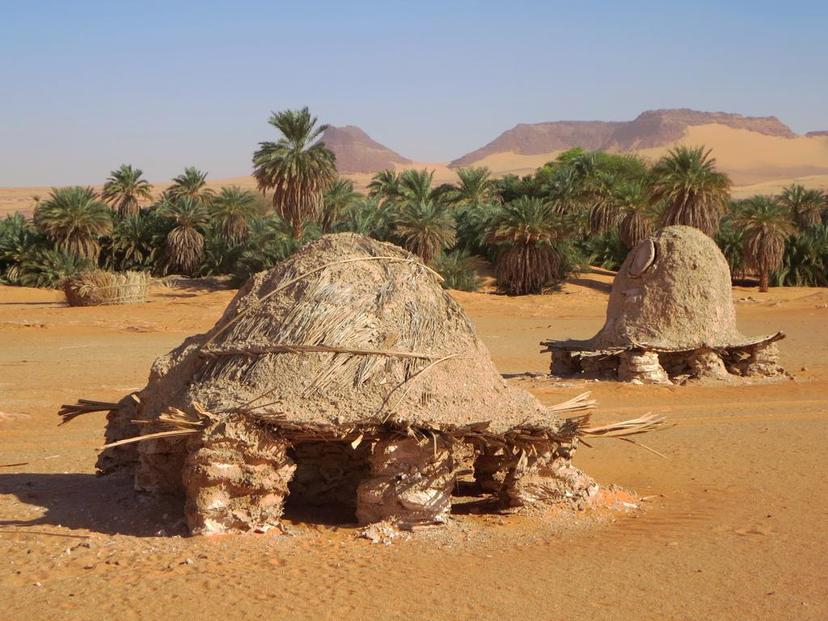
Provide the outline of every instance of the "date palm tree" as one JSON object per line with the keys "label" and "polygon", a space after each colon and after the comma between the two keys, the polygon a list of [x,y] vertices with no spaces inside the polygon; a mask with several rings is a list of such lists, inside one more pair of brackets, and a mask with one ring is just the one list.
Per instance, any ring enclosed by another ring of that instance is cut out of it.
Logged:
{"label": "date palm tree", "polygon": [[210,211],[213,219],[218,228],[218,232],[224,241],[232,243],[239,243],[248,238],[250,231],[250,221],[256,214],[257,201],[254,193],[248,190],[244,190],[237,186],[222,187],[210,205]]}
{"label": "date palm tree", "polygon": [[614,187],[612,201],[617,212],[619,237],[629,251],[653,232],[660,217],[659,205],[650,204],[648,194],[650,188],[641,180],[620,182]]}
{"label": "date palm tree", "polygon": [[212,199],[214,195],[214,191],[206,187],[207,172],[201,171],[194,167],[187,167],[183,174],[174,177],[171,184],[165,192],[165,197],[173,201],[186,197],[204,203],[209,203]]}
{"label": "date palm tree", "polygon": [[45,248],[47,241],[42,233],[37,230],[33,224],[18,211],[0,220],[0,283],[9,284],[20,284],[20,266],[37,248]]}
{"label": "date palm tree", "polygon": [[726,209],[731,183],[729,177],[716,169],[716,161],[704,147],[692,147],[680,146],[673,149],[656,163],[652,171],[652,186],[651,197],[654,203],[662,202],[666,205],[662,221],[663,226],[682,224],[698,228],[708,235],[713,236],[717,231],[720,219]]}
{"label": "date palm tree", "polygon": [[783,261],[786,240],[797,231],[787,207],[781,205],[772,197],[759,195],[741,202],[737,207],[733,217],[734,224],[743,232],[743,256],[749,267],[758,271],[760,279],[760,292],[768,291],[770,274],[780,269]]}
{"label": "date palm tree", "polygon": [[457,243],[458,247],[470,253],[485,256],[491,259],[495,259],[487,242],[488,229],[492,219],[499,211],[500,203],[485,203],[476,208],[471,206],[461,207],[453,212],[456,221]]}
{"label": "date palm tree", "polygon": [[479,287],[480,281],[475,268],[475,258],[464,250],[455,250],[441,254],[434,260],[433,267],[443,278],[442,286],[447,289],[451,289],[467,291],[476,291]]}
{"label": "date palm tree", "polygon": [[178,272],[188,275],[194,274],[198,268],[204,247],[204,231],[208,222],[208,209],[202,201],[190,196],[185,196],[176,200],[167,199],[158,208],[158,214],[170,221],[171,227],[166,236],[164,250],[164,272]]}
{"label": "date palm tree", "polygon": [[485,167],[458,168],[458,183],[454,185],[451,195],[452,202],[462,207],[469,207],[478,208],[482,205],[495,202],[497,197],[496,187],[494,181],[491,177],[491,171]]}
{"label": "date palm tree", "polygon": [[150,200],[152,196],[152,187],[143,177],[143,171],[128,164],[123,164],[118,169],[111,172],[103,187],[101,198],[111,206],[122,217],[138,213],[141,200]]}
{"label": "date palm tree", "polygon": [[637,237],[649,223],[648,212],[643,204],[649,199],[646,193],[649,170],[645,161],[638,156],[630,154],[618,154],[574,149],[560,155],[558,159],[539,170],[543,177],[542,187],[545,191],[545,195],[553,199],[561,213],[569,214],[577,218],[583,234],[603,234],[619,228],[623,223],[625,243]]}
{"label": "date palm tree", "polygon": [[392,169],[384,169],[373,176],[371,181],[368,185],[369,197],[378,199],[383,202],[396,199],[400,197],[400,175]]}
{"label": "date palm tree", "polygon": [[410,203],[425,203],[437,198],[434,193],[433,182],[434,170],[430,171],[425,169],[419,170],[409,169],[401,172],[399,184],[399,192],[401,199]]}
{"label": "date palm tree", "polygon": [[241,281],[248,279],[252,274],[272,267],[289,256],[305,243],[312,240],[317,236],[314,227],[303,227],[303,235],[298,239],[294,237],[291,226],[277,214],[269,214],[265,217],[256,219],[251,222],[251,232],[249,240],[244,246],[240,257],[233,270],[235,277]]}
{"label": "date palm tree", "polygon": [[354,186],[352,181],[342,178],[338,178],[331,186],[325,194],[323,198],[323,210],[320,224],[323,232],[327,233],[331,232],[343,213],[358,200],[363,196],[354,190]]}
{"label": "date palm tree", "polygon": [[421,257],[424,263],[431,263],[444,249],[453,245],[456,241],[455,224],[454,219],[448,209],[443,205],[430,199],[424,200],[409,200],[401,205],[394,219],[393,234],[400,242],[402,246]]}
{"label": "date palm tree", "polygon": [[734,221],[734,217],[738,207],[738,202],[733,202],[725,216],[721,219],[719,228],[714,239],[719,248],[727,261],[731,274],[732,280],[741,279],[745,279],[744,243],[743,232]]}
{"label": "date palm tree", "polygon": [[785,254],[782,267],[775,274],[775,278],[781,286],[800,286],[823,287],[828,286],[828,225],[820,224],[809,228],[800,234],[791,237],[786,244]]}
{"label": "date palm tree", "polygon": [[74,253],[65,252],[55,248],[48,249],[42,248],[35,248],[20,263],[18,271],[18,281],[22,286],[52,288],[59,288],[66,278],[73,277],[96,266],[90,259]]}
{"label": "date palm tree", "polygon": [[112,227],[111,210],[98,197],[92,188],[75,186],[52,190],[48,198],[37,205],[34,214],[34,222],[38,229],[42,231],[57,249],[63,252],[96,261],[100,251],[99,237],[110,234]]}
{"label": "date palm tree", "polygon": [[487,241],[498,249],[495,265],[498,287],[509,294],[520,295],[541,292],[544,287],[561,278],[564,260],[559,247],[569,234],[552,202],[530,197],[521,197],[500,207],[492,218],[488,228]]}
{"label": "date palm tree", "polygon": [[343,213],[343,218],[337,223],[337,230],[352,232],[372,237],[381,241],[389,240],[396,215],[396,206],[387,201],[383,202],[377,197],[361,197],[352,203]]}
{"label": "date palm tree", "polygon": [[801,227],[809,227],[818,225],[822,223],[823,214],[828,207],[828,197],[822,191],[815,189],[807,189],[799,184],[793,184],[784,188],[779,198],[779,204],[789,209],[793,216]]}
{"label": "date palm tree", "polygon": [[272,114],[268,122],[282,134],[277,142],[262,142],[253,155],[254,175],[260,192],[273,191],[273,205],[277,213],[290,223],[295,239],[301,238],[304,220],[317,221],[321,213],[324,194],[336,179],[335,155],[318,138],[329,127],[325,124],[317,126],[317,119],[306,107],[300,110],[289,110]]}
{"label": "date palm tree", "polygon": [[144,211],[136,214],[126,216],[116,223],[113,231],[107,264],[107,267],[122,270],[143,269],[150,266],[158,231],[156,225],[157,215]]}

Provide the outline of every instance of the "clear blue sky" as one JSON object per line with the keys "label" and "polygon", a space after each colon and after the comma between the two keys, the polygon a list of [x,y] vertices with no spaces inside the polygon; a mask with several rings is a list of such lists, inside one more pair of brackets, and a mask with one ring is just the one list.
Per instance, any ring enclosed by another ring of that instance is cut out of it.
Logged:
{"label": "clear blue sky", "polygon": [[519,122],[571,119],[625,120],[652,108],[679,107],[777,116],[798,132],[828,128],[828,1],[612,2],[495,1],[269,2],[40,1],[0,0],[0,186],[100,183],[109,170],[126,161],[142,167],[150,180],[164,180],[191,164],[207,170],[213,178],[248,174],[255,143],[275,137],[266,121],[270,111],[307,105],[326,123],[360,125],[377,140],[407,156],[426,161],[446,161],[478,147]]}

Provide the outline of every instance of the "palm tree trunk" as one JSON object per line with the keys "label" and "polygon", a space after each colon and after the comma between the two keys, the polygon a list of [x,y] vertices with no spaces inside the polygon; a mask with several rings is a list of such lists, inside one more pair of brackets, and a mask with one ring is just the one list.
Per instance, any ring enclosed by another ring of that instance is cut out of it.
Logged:
{"label": "palm tree trunk", "polygon": [[769,276],[768,271],[763,269],[760,273],[760,277],[759,292],[768,292],[769,286]]}

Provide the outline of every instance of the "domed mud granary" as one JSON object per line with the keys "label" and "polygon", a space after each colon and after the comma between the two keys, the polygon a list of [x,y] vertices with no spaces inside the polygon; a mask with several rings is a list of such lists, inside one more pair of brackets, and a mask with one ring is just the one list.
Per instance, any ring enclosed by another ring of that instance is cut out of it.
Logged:
{"label": "domed mud granary", "polygon": [[551,373],[558,376],[583,375],[649,383],[663,383],[690,378],[730,379],[739,376],[773,376],[785,373],[779,366],[776,341],[785,337],[783,333],[750,338],[737,331],[731,289],[731,274],[725,258],[713,240],[695,227],[671,226],[660,230],[641,242],[629,253],[613,282],[604,326],[598,334],[587,340],[551,340],[540,343],[552,354]]}
{"label": "domed mud granary", "polygon": [[190,338],[154,363],[147,387],[114,405],[86,402],[63,410],[67,419],[82,411],[108,408],[107,447],[97,463],[102,474],[125,468],[134,473],[135,488],[153,493],[184,493],[186,521],[193,533],[265,530],[278,524],[287,497],[299,497],[307,505],[337,503],[349,505],[359,523],[390,521],[403,528],[446,521],[459,470],[475,471],[479,484],[508,506],[563,502],[583,504],[595,495],[598,485],[571,465],[570,458],[588,417],[583,414],[561,421],[557,412],[576,412],[592,407],[584,396],[547,409],[527,392],[505,384],[461,307],[440,287],[440,277],[403,249],[358,235],[326,235],[271,270],[257,274],[239,291],[212,330]]}

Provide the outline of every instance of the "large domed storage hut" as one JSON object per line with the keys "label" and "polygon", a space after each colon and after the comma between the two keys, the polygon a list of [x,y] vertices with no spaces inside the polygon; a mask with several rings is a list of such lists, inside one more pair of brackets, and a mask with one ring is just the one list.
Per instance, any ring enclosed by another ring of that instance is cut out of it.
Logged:
{"label": "large domed storage hut", "polygon": [[[592,406],[583,396],[547,409],[527,392],[505,384],[461,307],[440,287],[439,276],[401,248],[357,235],[341,234],[322,237],[276,267],[256,275],[240,290],[210,332],[189,338],[153,364],[147,387],[113,407],[87,402],[79,410],[108,409],[107,447],[97,463],[102,473],[125,468],[134,472],[135,488],[153,493],[184,492],[186,521],[194,534],[266,529],[278,524],[286,499],[297,496],[310,505],[338,502],[350,505],[360,524],[389,520],[403,528],[444,521],[451,507],[451,496],[460,467],[475,468],[480,483],[512,507],[539,502],[584,502],[596,493],[597,485],[571,465],[570,458],[588,417],[582,413],[561,422],[559,412],[578,412]],[[79,412],[70,407],[63,412],[68,419]]]}
{"label": "large domed storage hut", "polygon": [[551,340],[540,343],[552,354],[551,373],[558,376],[584,375],[654,383],[668,382],[689,377],[726,379],[737,376],[769,376],[781,374],[775,342],[785,336],[781,333],[757,337],[746,337],[737,330],[731,291],[731,274],[725,258],[713,240],[695,227],[671,226],[660,230],[641,242],[629,253],[613,282],[604,326],[598,334],[587,340]]}

